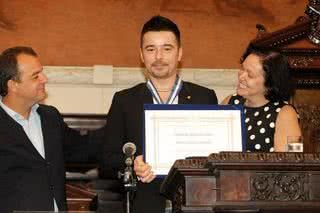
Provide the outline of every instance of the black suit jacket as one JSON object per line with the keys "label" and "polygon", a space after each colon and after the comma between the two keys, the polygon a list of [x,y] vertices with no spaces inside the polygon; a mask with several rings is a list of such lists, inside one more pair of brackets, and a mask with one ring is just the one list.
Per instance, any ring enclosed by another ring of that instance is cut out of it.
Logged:
{"label": "black suit jacket", "polygon": [[71,147],[71,144],[64,143],[71,143],[70,137],[76,135],[75,131],[67,127],[58,111],[54,107],[42,105],[37,109],[41,119],[45,152],[45,159],[40,155],[26,135],[21,125],[16,122],[0,107],[0,203],[0,213],[12,212],[14,210],[21,210],[46,211],[53,210],[53,198],[55,198],[58,207],[60,211],[66,210],[65,179],[64,159],[63,146]]}
{"label": "black suit jacket", "polygon": [[[127,142],[131,142],[135,143],[137,147],[137,151],[136,155],[142,154],[142,129],[143,105],[148,103],[152,104],[153,102],[152,95],[144,82],[132,88],[118,92],[114,95],[111,107],[108,114],[108,119],[106,127],[106,137],[104,145],[100,167],[100,173],[102,177],[113,178],[117,178],[117,172],[124,168],[124,159],[122,151],[122,146]],[[160,197],[159,188],[161,181],[157,179],[152,182],[153,183],[145,184],[139,182],[138,189],[134,202],[134,212],[138,213],[149,212],[153,212],[155,213],[164,211],[165,199]],[[214,91],[204,87],[188,82],[183,82],[183,86],[179,94],[178,99],[178,104],[217,104],[217,98]]]}

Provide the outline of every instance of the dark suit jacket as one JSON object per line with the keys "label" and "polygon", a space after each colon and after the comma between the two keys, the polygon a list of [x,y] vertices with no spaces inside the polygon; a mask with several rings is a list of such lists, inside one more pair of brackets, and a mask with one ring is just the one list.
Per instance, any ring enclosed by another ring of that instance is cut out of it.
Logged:
{"label": "dark suit jacket", "polygon": [[[108,114],[108,119],[106,127],[106,139],[104,145],[100,167],[100,173],[102,177],[113,178],[117,178],[117,172],[124,168],[124,159],[122,151],[122,146],[127,142],[131,142],[135,143],[137,147],[137,151],[136,155],[142,155],[142,129],[143,105],[147,103],[153,104],[152,95],[144,82],[134,87],[118,92],[114,95],[112,104]],[[152,212],[155,213],[164,211],[164,198],[160,196],[159,189],[161,181],[157,179],[148,184],[138,183],[138,190],[134,202],[134,213]],[[178,100],[179,104],[217,104],[217,98],[214,91],[189,82],[183,82],[183,86],[179,94]]]}
{"label": "dark suit jacket", "polygon": [[69,137],[75,134],[74,130],[69,129],[63,121],[62,117],[55,108],[50,106],[40,105],[38,110],[41,120],[44,141],[45,153],[45,159],[39,154],[25,133],[21,125],[16,122],[0,107],[0,203],[0,213],[12,212],[14,210],[23,210],[46,211],[53,210],[53,196],[55,199],[59,210],[66,210],[65,178],[63,145],[72,146],[69,144],[64,144],[64,141],[70,141]]}

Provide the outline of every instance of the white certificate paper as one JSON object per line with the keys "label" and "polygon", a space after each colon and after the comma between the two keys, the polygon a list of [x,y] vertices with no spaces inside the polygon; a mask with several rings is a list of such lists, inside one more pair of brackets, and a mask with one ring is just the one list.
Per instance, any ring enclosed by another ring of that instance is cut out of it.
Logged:
{"label": "white certificate paper", "polygon": [[156,175],[167,175],[175,160],[193,156],[207,156],[212,153],[217,153],[223,151],[242,151],[243,147],[243,139],[242,134],[243,118],[242,107],[227,105],[222,106],[218,105],[145,105],[144,115],[145,135],[144,151],[145,159],[152,167]]}

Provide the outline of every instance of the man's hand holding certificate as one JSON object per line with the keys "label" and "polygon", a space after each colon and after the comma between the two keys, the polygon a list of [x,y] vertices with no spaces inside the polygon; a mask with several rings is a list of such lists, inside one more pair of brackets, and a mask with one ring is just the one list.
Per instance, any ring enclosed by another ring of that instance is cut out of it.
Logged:
{"label": "man's hand holding certificate", "polygon": [[145,105],[145,145],[144,149],[146,161],[151,165],[156,175],[166,175],[175,161],[175,160],[193,156],[207,156],[212,153],[216,153],[222,151],[242,151],[243,147],[242,130],[242,109],[237,107],[231,106],[203,105]]}
{"label": "man's hand holding certificate", "polygon": [[144,156],[140,155],[136,157],[134,161],[134,170],[139,180],[144,183],[148,183],[152,181],[155,177],[155,176],[150,165],[144,162],[143,157]]}

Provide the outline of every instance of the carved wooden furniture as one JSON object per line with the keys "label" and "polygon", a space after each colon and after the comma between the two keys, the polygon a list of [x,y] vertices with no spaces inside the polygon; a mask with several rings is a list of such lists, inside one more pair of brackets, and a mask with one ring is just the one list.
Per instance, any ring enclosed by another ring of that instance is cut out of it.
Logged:
{"label": "carved wooden furniture", "polygon": [[[97,194],[94,190],[89,183],[98,177],[93,177],[88,175],[88,178],[84,178],[80,179],[76,178],[71,178],[67,176],[67,181],[66,188],[68,211],[91,211],[96,210],[98,201]],[[99,147],[99,143],[103,140],[102,137],[103,130],[98,131],[105,125],[106,121],[106,115],[100,114],[63,114],[64,121],[68,124],[69,127],[79,130],[83,134],[87,134],[89,142],[92,146],[97,146],[97,151]],[[91,161],[89,162],[81,162],[67,163],[66,168],[68,172],[85,172],[89,170],[97,167],[97,162]],[[94,142],[90,141],[91,136]],[[97,155],[97,153],[94,154]]]}
{"label": "carved wooden furniture", "polygon": [[[98,162],[98,155],[101,145],[104,141],[104,130],[103,128],[106,122],[107,114],[80,114],[73,113],[69,114],[63,114],[64,121],[67,123],[69,127],[79,130],[83,134],[88,134],[88,144],[90,148],[91,157],[89,154],[88,162],[70,162],[66,164],[66,170],[69,172],[76,172],[76,174],[68,173],[66,189],[67,193],[67,202],[69,211],[73,212],[93,210],[97,210],[97,212],[121,212],[123,204],[122,199],[122,195],[120,191],[121,187],[117,180],[99,179],[98,176],[97,166]],[[87,170],[91,170],[88,175]],[[77,173],[83,173],[79,176]]]}
{"label": "carved wooden furniture", "polygon": [[275,49],[281,52],[287,56],[292,71],[292,75],[296,83],[297,88],[296,93],[292,101],[301,116],[301,125],[303,132],[305,145],[303,149],[307,152],[320,152],[320,134],[319,130],[320,96],[320,28],[320,0],[310,0],[305,11],[305,16],[299,17],[295,23],[282,29],[270,33],[265,31],[265,27],[259,24],[259,31],[256,39],[251,41],[251,45],[267,48]]}
{"label": "carved wooden furniture", "polygon": [[194,213],[199,212],[205,213],[222,212],[300,212],[320,212],[320,153],[309,154],[303,153],[247,153],[225,152],[218,154],[212,154],[207,158],[192,158],[184,160],[177,160],[171,169],[168,175],[161,186],[161,192],[172,201],[173,208],[173,212],[177,213],[190,212]]}
{"label": "carved wooden furniture", "polygon": [[96,198],[97,194],[89,189],[81,186],[79,185],[66,184],[67,203],[69,212],[70,211],[86,211],[95,210],[97,205],[96,202],[97,202]]}

